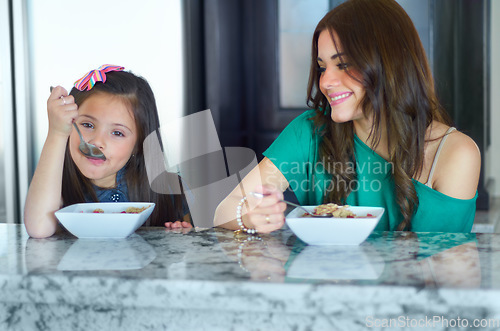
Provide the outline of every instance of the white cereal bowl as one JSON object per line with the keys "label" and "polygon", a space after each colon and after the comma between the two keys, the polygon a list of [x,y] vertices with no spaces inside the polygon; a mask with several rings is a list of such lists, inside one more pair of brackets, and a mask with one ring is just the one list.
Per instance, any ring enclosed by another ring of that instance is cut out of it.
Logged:
{"label": "white cereal bowl", "polygon": [[[112,202],[108,203],[86,203],[74,204],[61,209],[54,214],[62,225],[70,232],[78,238],[123,238],[127,237],[139,228],[147,219],[151,214],[155,206],[155,203],[135,202],[131,202],[115,203]],[[149,207],[139,214],[121,213],[129,207],[138,207],[136,208]],[[105,213],[92,213],[97,209],[102,209]]]}
{"label": "white cereal bowl", "polygon": [[[384,212],[384,208],[380,207],[362,207],[350,206],[348,209],[352,211],[357,217],[363,217],[370,213],[374,217],[362,218],[322,218],[302,217],[305,212],[297,207],[286,216],[286,223],[296,236],[309,245],[359,245],[368,237],[380,220]],[[303,206],[308,212],[313,212],[316,206]]]}

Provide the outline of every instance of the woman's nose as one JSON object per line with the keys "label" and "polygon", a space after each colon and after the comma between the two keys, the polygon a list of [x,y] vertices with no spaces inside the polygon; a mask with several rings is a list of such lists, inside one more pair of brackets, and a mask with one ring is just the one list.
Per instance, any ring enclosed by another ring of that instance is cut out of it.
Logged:
{"label": "woman's nose", "polygon": [[339,73],[334,70],[336,69],[326,69],[323,73],[320,79],[320,84],[323,89],[329,89],[340,85],[340,82]]}

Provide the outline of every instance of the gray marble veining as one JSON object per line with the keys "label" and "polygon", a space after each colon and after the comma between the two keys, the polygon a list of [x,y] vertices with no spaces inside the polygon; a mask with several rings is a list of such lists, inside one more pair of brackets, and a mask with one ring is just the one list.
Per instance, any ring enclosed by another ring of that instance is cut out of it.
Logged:
{"label": "gray marble veining", "polygon": [[[64,232],[47,239],[33,239],[28,237],[22,225],[0,224],[0,330],[101,330],[103,325],[112,330],[267,330],[271,329],[290,330],[396,330],[412,329],[412,323],[441,319],[449,323],[461,319],[471,323],[476,319],[490,319],[493,324],[481,329],[488,330],[500,329],[500,308],[500,235],[391,232],[373,233],[361,246],[308,246],[298,240],[287,228],[251,241],[235,237],[231,231],[212,229],[179,232],[160,228],[142,228],[128,238],[120,240],[80,240]],[[435,322],[433,330],[447,330],[446,325]]]}

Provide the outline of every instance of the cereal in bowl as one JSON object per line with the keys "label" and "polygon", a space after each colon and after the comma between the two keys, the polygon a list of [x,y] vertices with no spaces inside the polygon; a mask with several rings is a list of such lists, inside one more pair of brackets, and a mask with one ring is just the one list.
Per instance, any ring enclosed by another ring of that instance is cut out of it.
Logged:
{"label": "cereal in bowl", "polygon": [[[114,212],[116,213],[120,213],[135,214],[139,214],[151,206],[145,206],[143,207],[129,207],[125,210],[120,212]],[[105,213],[103,209],[99,208],[93,210],[92,213]]]}
{"label": "cereal in bowl", "polygon": [[138,207],[129,207],[123,212],[121,213],[131,213],[136,214],[140,213],[148,208],[149,208],[149,206],[145,206],[140,208]]}
{"label": "cereal in bowl", "polygon": [[341,218],[353,218],[357,216],[354,213],[348,209],[349,205],[342,206],[332,203],[327,203],[329,204],[324,204],[317,206],[314,210],[313,214],[318,215],[332,215],[332,217]]}

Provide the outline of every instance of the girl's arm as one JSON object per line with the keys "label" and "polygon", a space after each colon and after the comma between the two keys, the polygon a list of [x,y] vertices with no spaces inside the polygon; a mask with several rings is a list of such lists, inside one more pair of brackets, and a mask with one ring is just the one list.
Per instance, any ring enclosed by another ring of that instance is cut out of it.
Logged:
{"label": "girl's arm", "polygon": [[49,129],[47,137],[41,153],[40,158],[29,188],[26,200],[24,212],[24,222],[28,233],[31,237],[38,238],[43,238],[48,237],[54,234],[57,228],[57,221],[54,214],[61,206],[62,178],[65,150],[72,127],[72,123],[78,114],[77,107],[72,96],[68,96],[67,91],[61,87],[55,87],[48,100],[47,105],[49,121]]}
{"label": "girl's arm", "polygon": [[[233,230],[239,229],[236,219],[236,210],[243,197],[247,198],[243,205],[242,222],[248,228],[253,228],[262,233],[269,233],[282,227],[285,219],[284,212],[286,209],[286,204],[279,201],[283,199],[283,193],[289,185],[285,177],[273,163],[266,156],[241,182],[218,206],[215,213],[214,226],[217,226]],[[252,196],[251,192],[263,193],[267,196],[261,199]]]}

